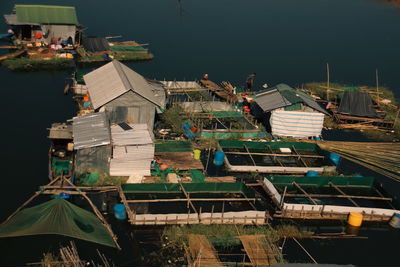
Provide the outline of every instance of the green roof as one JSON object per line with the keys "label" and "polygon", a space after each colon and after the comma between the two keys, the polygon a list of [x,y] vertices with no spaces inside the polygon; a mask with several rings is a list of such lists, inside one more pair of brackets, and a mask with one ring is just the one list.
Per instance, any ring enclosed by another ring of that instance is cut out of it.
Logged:
{"label": "green roof", "polygon": [[78,22],[75,7],[65,6],[38,5],[15,5],[16,13],[18,21],[30,23],[49,24],[71,24],[75,25],[79,23]]}

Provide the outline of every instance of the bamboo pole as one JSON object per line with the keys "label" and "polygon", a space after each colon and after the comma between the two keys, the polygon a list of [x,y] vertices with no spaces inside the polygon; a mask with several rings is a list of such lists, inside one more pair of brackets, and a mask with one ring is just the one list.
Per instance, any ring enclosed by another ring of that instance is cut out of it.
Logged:
{"label": "bamboo pole", "polygon": [[377,104],[379,108],[380,105],[380,101],[379,90],[378,73],[378,69],[376,69],[376,83],[377,99]]}
{"label": "bamboo pole", "polygon": [[[332,198],[348,198],[348,197],[356,199],[362,199],[377,200],[388,201],[392,201],[392,198],[382,197],[364,196],[346,195],[340,195],[322,194],[307,194],[311,197],[315,197]],[[289,193],[285,195],[288,197],[303,197],[307,195],[303,194],[291,194]]]}
{"label": "bamboo pole", "polygon": [[192,202],[191,202],[188,194],[184,188],[181,181],[180,183],[179,181],[179,184],[182,190],[186,197],[188,202],[189,202],[190,206],[192,207],[196,214],[197,213],[198,213],[195,207]]}
{"label": "bamboo pole", "polygon": [[244,201],[254,201],[258,199],[256,198],[194,198],[186,199],[188,198],[185,198],[181,199],[161,199],[141,200],[126,200],[127,203],[149,203],[168,202],[186,202],[189,200],[193,202],[197,201],[201,202],[206,201],[239,201],[237,202]]}
{"label": "bamboo pole", "polygon": [[357,207],[359,207],[359,206],[354,200],[344,193],[344,192],[331,182],[329,182],[329,186],[330,185],[333,187],[341,194],[345,197]]}
{"label": "bamboo pole", "polygon": [[[108,231],[112,237],[116,246],[119,250],[122,250],[117,241],[117,237],[114,234],[110,226],[97,208],[86,194],[86,192],[81,191],[81,195],[88,201],[94,212],[97,216],[103,223],[103,224]],[[68,180],[64,178],[63,178],[67,183],[71,185],[71,187],[75,189],[79,192],[79,190],[77,190],[75,185],[73,184]]]}
{"label": "bamboo pole", "polygon": [[245,152],[225,152],[225,154],[244,155],[256,155],[265,156],[284,157],[294,157],[313,158],[321,158],[321,159],[325,158],[324,156],[316,155],[311,155],[293,154],[286,154],[268,153],[261,153],[249,152],[251,153]]}
{"label": "bamboo pole", "polygon": [[300,243],[295,237],[292,237],[293,239],[303,250],[310,258],[315,264],[319,264],[317,262],[311,255]]}
{"label": "bamboo pole", "polygon": [[243,144],[244,148],[246,149],[247,153],[251,159],[255,167],[256,166],[257,166],[252,156],[249,151],[249,150],[246,145],[247,144]]}
{"label": "bamboo pole", "polygon": [[307,198],[308,198],[315,204],[313,205],[317,205],[317,203],[314,199],[310,197],[310,195],[295,182],[293,180],[293,184],[307,196]]}

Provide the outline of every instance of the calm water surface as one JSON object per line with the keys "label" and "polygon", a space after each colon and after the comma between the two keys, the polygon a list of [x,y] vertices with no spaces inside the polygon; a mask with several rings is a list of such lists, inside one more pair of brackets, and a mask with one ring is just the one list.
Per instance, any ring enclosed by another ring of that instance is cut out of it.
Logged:
{"label": "calm water surface", "polygon": [[[400,21],[400,9],[384,1],[372,0],[283,0],[213,1],[177,0],[115,1],[95,0],[76,1],[38,0],[25,3],[71,5],[76,6],[80,23],[86,26],[88,34],[101,36],[122,35],[125,40],[135,40],[141,43],[150,43],[149,48],[155,55],[154,61],[143,63],[128,63],[130,67],[149,78],[165,79],[195,79],[208,72],[210,79],[217,81],[227,80],[237,86],[244,86],[244,79],[250,72],[257,72],[256,88],[265,83],[272,85],[281,82],[294,86],[311,81],[322,81],[326,80],[325,65],[328,61],[331,67],[331,80],[351,84],[375,85],[375,69],[379,68],[381,85],[389,86],[400,97],[399,63],[400,55],[400,36],[398,32]],[[75,114],[71,98],[63,96],[64,80],[70,73],[58,72],[12,73],[0,66],[0,77],[3,105],[1,135],[2,144],[1,163],[2,169],[0,199],[1,203],[0,218],[1,222],[28,198],[39,186],[47,182],[47,153],[49,146],[46,129],[53,122],[67,120]],[[363,235],[369,236],[369,240],[347,240],[322,242],[306,241],[305,246],[320,263],[350,263],[360,266],[392,265],[397,260],[394,248],[399,240],[399,233],[395,231],[373,229],[364,231]],[[0,266],[21,266],[25,262],[37,261],[42,253],[56,248],[67,240],[60,237],[0,239]],[[120,238],[126,245],[121,253],[102,247],[98,247],[113,257],[118,266],[133,266],[133,250],[126,241],[127,237],[121,234]],[[288,246],[288,260],[308,261],[299,250]],[[1,14],[9,13],[14,5],[25,1],[3,0],[0,4]],[[78,241],[78,247],[85,253],[93,253],[98,246]],[[8,26],[0,24],[0,33],[6,32]],[[122,233],[125,225],[113,224]]]}

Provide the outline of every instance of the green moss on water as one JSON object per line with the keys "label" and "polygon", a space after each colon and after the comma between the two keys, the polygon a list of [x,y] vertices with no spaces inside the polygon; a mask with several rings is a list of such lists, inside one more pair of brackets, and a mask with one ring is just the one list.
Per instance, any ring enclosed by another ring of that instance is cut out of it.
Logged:
{"label": "green moss on water", "polygon": [[12,71],[27,71],[50,70],[57,70],[70,69],[75,67],[74,59],[59,58],[55,58],[47,60],[39,60],[31,59],[24,57],[21,58],[10,59],[2,61],[2,65],[6,67]]}

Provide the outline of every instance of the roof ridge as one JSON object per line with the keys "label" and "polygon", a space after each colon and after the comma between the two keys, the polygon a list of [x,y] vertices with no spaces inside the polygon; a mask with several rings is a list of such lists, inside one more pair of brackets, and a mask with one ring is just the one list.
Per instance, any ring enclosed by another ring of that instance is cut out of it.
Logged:
{"label": "roof ridge", "polygon": [[135,90],[133,90],[133,87],[128,78],[127,75],[121,65],[123,64],[117,60],[113,60],[112,63],[114,66],[117,72],[117,73],[121,79],[122,83],[124,84],[125,88],[127,88],[129,89],[125,91],[125,93],[129,91],[131,91],[135,92]]}

